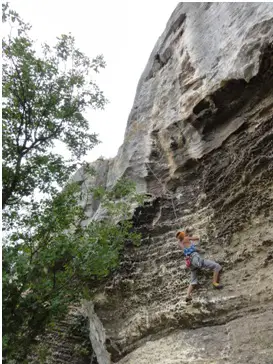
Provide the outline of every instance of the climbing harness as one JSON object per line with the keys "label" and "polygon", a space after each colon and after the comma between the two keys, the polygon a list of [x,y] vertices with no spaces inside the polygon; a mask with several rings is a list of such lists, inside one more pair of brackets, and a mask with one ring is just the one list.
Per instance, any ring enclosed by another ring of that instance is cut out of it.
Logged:
{"label": "climbing harness", "polygon": [[189,268],[190,268],[191,264],[191,260],[190,256],[186,256],[185,259],[186,267]]}

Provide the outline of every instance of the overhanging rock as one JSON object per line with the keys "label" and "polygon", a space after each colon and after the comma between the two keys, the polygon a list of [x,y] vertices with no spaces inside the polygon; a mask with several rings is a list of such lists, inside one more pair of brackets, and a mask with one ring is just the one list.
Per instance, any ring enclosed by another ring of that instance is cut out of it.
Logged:
{"label": "overhanging rock", "polygon": [[[135,224],[144,234],[142,247],[125,249],[119,272],[97,290],[97,296],[103,295],[104,300],[95,302],[95,311],[105,329],[105,346],[113,361],[121,364],[152,363],[210,363],[271,364],[273,355],[271,318],[273,305],[273,230],[272,225],[273,189],[273,45],[273,3],[179,3],[152,52],[138,85],[134,102],[128,121],[123,144],[115,158],[105,162],[108,168],[99,182],[110,188],[120,176],[131,177],[137,184],[138,190],[152,195],[154,199],[135,216]],[[181,252],[177,248],[174,236],[177,229],[189,224],[203,237],[207,257],[219,261],[224,268],[223,278],[224,290],[220,293],[210,290],[210,276],[201,276],[202,289],[195,295],[193,307],[183,303],[188,275],[183,266]],[[99,209],[90,209],[89,219]]]}

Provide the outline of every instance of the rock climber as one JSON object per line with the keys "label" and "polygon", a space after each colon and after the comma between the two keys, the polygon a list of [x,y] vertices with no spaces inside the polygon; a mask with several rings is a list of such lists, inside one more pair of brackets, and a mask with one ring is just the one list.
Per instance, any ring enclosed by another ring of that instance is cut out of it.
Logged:
{"label": "rock climber", "polygon": [[213,280],[212,284],[215,289],[220,289],[224,287],[219,284],[219,273],[222,268],[219,264],[211,260],[204,259],[199,255],[200,249],[195,246],[194,242],[200,241],[200,238],[196,236],[191,236],[189,233],[193,230],[190,228],[188,228],[184,231],[177,231],[176,238],[178,239],[180,248],[182,248],[185,257],[186,265],[191,271],[191,281],[187,291],[186,302],[190,302],[192,299],[191,295],[194,288],[198,285],[197,274],[198,269],[203,269],[205,268],[213,270]]}

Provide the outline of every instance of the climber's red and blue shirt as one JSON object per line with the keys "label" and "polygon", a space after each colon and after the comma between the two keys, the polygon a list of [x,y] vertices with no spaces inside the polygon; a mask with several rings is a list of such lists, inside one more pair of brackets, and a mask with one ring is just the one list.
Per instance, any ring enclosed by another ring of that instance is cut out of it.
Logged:
{"label": "climber's red and blue shirt", "polygon": [[194,244],[190,244],[192,245],[188,248],[184,248],[183,251],[183,252],[185,256],[189,256],[193,253],[196,252],[196,249]]}

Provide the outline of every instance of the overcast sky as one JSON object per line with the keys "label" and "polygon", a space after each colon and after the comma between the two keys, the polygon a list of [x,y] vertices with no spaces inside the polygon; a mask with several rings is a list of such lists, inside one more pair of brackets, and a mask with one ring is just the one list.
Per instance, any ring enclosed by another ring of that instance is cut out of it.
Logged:
{"label": "overcast sky", "polygon": [[102,143],[94,148],[88,155],[86,159],[90,161],[96,160],[99,156],[114,157],[123,141],[123,137],[129,113],[132,106],[137,84],[151,52],[157,40],[163,31],[172,12],[177,5],[177,1],[149,1],[144,2],[116,1],[101,1],[79,0],[75,1],[61,0],[9,0],[11,7],[19,13],[22,18],[33,26],[32,33],[33,38],[39,41],[52,43],[58,35],[71,32],[75,36],[78,47],[91,58],[99,54],[103,54],[107,63],[106,69],[102,71],[97,80],[100,87],[110,101],[105,110],[88,113],[91,131],[97,132]]}

